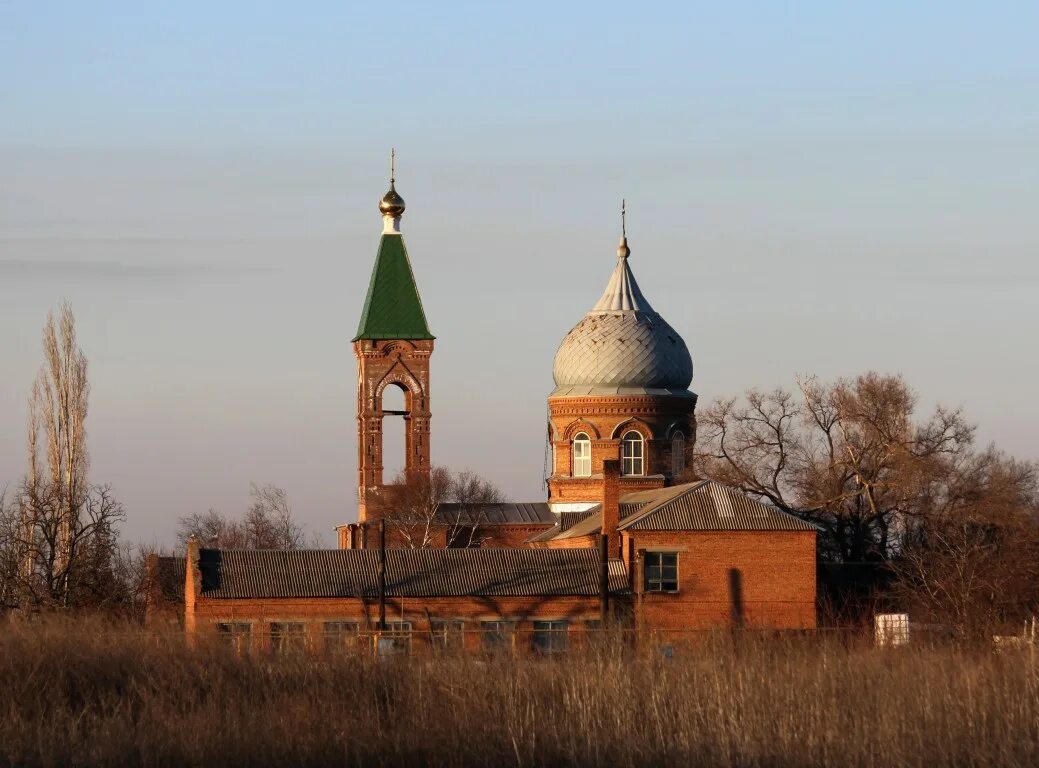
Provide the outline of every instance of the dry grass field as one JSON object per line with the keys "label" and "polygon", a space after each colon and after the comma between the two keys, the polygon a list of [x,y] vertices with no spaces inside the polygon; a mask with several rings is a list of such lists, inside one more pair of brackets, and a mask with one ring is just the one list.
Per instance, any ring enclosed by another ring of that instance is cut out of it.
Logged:
{"label": "dry grass field", "polygon": [[84,620],[0,624],[0,763],[13,766],[126,765],[521,765],[641,766],[646,765],[787,766],[985,765],[1034,766],[1039,755],[1039,672],[1027,652],[994,653],[988,648],[924,647],[880,651],[861,643],[822,639],[706,638],[693,649],[680,649],[673,659],[649,658],[618,648],[556,660],[452,658],[398,659],[238,658],[224,648],[187,649],[175,634],[160,637],[126,625]]}

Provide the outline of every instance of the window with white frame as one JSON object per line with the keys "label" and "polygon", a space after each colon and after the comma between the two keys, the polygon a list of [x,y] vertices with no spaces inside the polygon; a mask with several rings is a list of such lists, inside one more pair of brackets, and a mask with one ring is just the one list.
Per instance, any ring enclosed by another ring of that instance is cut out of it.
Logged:
{"label": "window with white frame", "polygon": [[430,635],[434,648],[445,650],[450,649],[461,649],[464,645],[464,621],[459,619],[430,619]]}
{"label": "window with white frame", "polygon": [[672,461],[672,473],[673,477],[677,478],[681,476],[685,469],[685,436],[680,432],[676,432],[672,437],[671,441]]}
{"label": "window with white frame", "polygon": [[630,430],[622,436],[622,474],[629,476],[640,476],[644,474],[644,439],[638,431]]}
{"label": "window with white frame", "polygon": [[324,647],[327,654],[341,653],[357,649],[360,626],[357,622],[347,621],[325,621],[324,626]]}
{"label": "window with white frame", "polygon": [[482,640],[482,646],[485,651],[492,652],[502,651],[510,647],[514,623],[509,620],[489,620],[481,622]]}
{"label": "window with white frame", "polygon": [[397,655],[407,655],[411,649],[411,633],[412,627],[410,621],[388,621],[385,629],[379,636],[377,650],[378,655],[382,656]]}
{"label": "window with white frame", "polygon": [[534,629],[533,640],[535,649],[541,654],[558,654],[567,652],[568,640],[568,620],[537,620],[533,622]]}
{"label": "window with white frame", "polygon": [[586,433],[581,432],[576,435],[573,440],[573,476],[578,477],[587,477],[591,475],[591,441]]}
{"label": "window with white frame", "polygon": [[244,653],[249,650],[251,638],[251,624],[248,622],[226,622],[217,624],[217,629],[220,636],[236,653]]}
{"label": "window with white frame", "polygon": [[306,649],[306,628],[303,622],[282,621],[270,623],[271,652],[277,655],[285,655],[299,653]]}

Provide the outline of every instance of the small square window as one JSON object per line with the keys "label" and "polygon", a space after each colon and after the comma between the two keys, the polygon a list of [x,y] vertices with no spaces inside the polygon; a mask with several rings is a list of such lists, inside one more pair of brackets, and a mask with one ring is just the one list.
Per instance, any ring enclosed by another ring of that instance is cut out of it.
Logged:
{"label": "small square window", "polygon": [[270,626],[271,636],[271,651],[275,654],[282,655],[302,652],[305,648],[305,625],[300,622],[272,622]]}
{"label": "small square window", "polygon": [[559,654],[567,652],[568,642],[568,622],[564,620],[551,620],[547,621],[534,621],[534,646],[537,651],[543,654]]}
{"label": "small square window", "polygon": [[430,619],[430,634],[434,647],[442,650],[463,648],[464,643],[464,624],[463,620],[447,619]]}
{"label": "small square window", "polygon": [[648,592],[678,592],[678,553],[658,552],[647,552],[644,556],[644,589]]}
{"label": "small square window", "polygon": [[248,651],[250,647],[251,635],[251,624],[247,622],[226,622],[217,625],[217,629],[221,639],[225,642],[237,653],[244,653]]}
{"label": "small square window", "polygon": [[326,654],[337,654],[355,650],[358,646],[359,626],[358,622],[338,621],[329,621],[324,623],[324,646]]}
{"label": "small square window", "polygon": [[378,651],[379,656],[390,655],[407,655],[411,648],[411,621],[393,621],[386,623],[386,630],[379,636]]}
{"label": "small square window", "polygon": [[510,647],[513,627],[513,622],[505,620],[481,621],[482,639],[482,646],[485,651],[501,651]]}

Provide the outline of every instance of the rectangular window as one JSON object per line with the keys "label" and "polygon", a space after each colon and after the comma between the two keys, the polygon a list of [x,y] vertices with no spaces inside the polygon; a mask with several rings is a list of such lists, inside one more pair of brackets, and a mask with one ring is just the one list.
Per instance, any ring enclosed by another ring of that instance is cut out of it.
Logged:
{"label": "rectangular window", "polygon": [[498,651],[505,650],[511,647],[511,639],[513,627],[513,622],[505,620],[481,621],[482,639],[482,645],[484,650],[489,651]]}
{"label": "rectangular window", "polygon": [[573,442],[573,458],[574,462],[573,475],[577,477],[587,477],[591,475],[591,443],[588,438],[582,434]]}
{"label": "rectangular window", "polygon": [[644,589],[648,592],[673,592],[678,591],[678,553],[658,552],[646,552],[644,556]]}
{"label": "rectangular window", "polygon": [[541,654],[560,654],[567,652],[568,640],[568,622],[564,620],[550,620],[542,621],[534,621],[534,647]]}
{"label": "rectangular window", "polygon": [[329,621],[324,623],[324,646],[326,654],[335,654],[353,651],[358,648],[359,623],[355,622],[339,621]]}
{"label": "rectangular window", "polygon": [[271,647],[272,653],[280,655],[304,652],[306,640],[305,625],[301,622],[272,622],[270,626],[271,638]]}
{"label": "rectangular window", "polygon": [[463,620],[445,619],[430,619],[430,630],[431,638],[435,648],[443,650],[452,649],[461,649],[464,645],[464,624]]}
{"label": "rectangular window", "polygon": [[239,654],[248,652],[250,647],[251,633],[251,624],[247,622],[226,622],[217,625],[218,632],[222,640],[227,643],[229,647]]}
{"label": "rectangular window", "polygon": [[378,652],[379,656],[394,655],[406,655],[410,653],[411,645],[411,621],[392,621],[386,623],[386,630],[381,634],[378,644]]}
{"label": "rectangular window", "polygon": [[644,472],[644,439],[639,432],[632,430],[622,436],[622,474],[626,476],[642,476]]}

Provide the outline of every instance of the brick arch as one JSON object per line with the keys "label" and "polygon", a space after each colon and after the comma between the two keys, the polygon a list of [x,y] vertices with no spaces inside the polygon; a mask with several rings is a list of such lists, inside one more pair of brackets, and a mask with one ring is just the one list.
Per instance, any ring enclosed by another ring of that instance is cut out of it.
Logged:
{"label": "brick arch", "polygon": [[578,419],[567,426],[563,433],[562,440],[571,441],[578,432],[586,432],[592,440],[597,440],[601,439],[601,435],[598,429],[591,422],[584,419]]}
{"label": "brick arch", "polygon": [[688,423],[680,421],[673,421],[667,428],[665,432],[665,438],[670,441],[676,432],[681,432],[685,440],[688,442],[690,438],[690,431]]}
{"label": "brick arch", "polygon": [[405,391],[407,400],[415,396],[423,396],[423,389],[421,383],[402,363],[398,363],[380,380],[374,391],[375,398],[380,402],[384,391],[389,385],[396,385]]}
{"label": "brick arch", "polygon": [[383,351],[388,354],[397,353],[408,353],[414,351],[416,348],[414,344],[406,340],[395,340],[383,346]]}
{"label": "brick arch", "polygon": [[633,417],[620,422],[616,425],[611,433],[610,438],[617,440],[621,439],[624,433],[632,429],[639,432],[643,437],[647,441],[654,439],[652,428],[644,421],[636,417]]}

